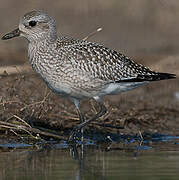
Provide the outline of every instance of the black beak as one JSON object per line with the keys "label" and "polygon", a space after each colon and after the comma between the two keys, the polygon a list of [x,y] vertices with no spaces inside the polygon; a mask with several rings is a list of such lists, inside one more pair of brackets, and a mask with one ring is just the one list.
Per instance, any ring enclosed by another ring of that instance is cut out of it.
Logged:
{"label": "black beak", "polygon": [[6,40],[9,39],[20,36],[20,31],[18,27],[17,29],[16,29],[13,31],[4,35],[2,38],[2,40]]}

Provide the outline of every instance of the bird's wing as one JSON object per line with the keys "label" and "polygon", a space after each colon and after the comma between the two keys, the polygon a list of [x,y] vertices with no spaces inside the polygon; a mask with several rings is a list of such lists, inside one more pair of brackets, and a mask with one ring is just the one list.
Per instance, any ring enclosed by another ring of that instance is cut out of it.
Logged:
{"label": "bird's wing", "polygon": [[170,78],[171,76],[169,77],[170,74],[164,73],[157,73],[152,71],[148,68],[142,65],[135,62],[131,59],[118,52],[105,47],[96,43],[92,43],[87,41],[83,41],[71,39],[72,38],[68,39],[64,38],[65,39],[60,42],[64,42],[60,45],[64,48],[68,55],[68,60],[69,58],[71,62],[74,67],[79,69],[80,71],[89,72],[95,78],[97,78],[107,82],[134,82],[151,81]]}

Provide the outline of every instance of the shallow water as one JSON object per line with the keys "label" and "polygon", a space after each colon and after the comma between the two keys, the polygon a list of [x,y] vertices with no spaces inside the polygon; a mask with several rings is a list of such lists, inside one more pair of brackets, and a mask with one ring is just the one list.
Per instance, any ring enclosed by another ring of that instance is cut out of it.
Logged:
{"label": "shallow water", "polygon": [[150,142],[149,140],[141,142],[134,141],[112,142],[100,144],[91,141],[86,143],[86,145],[77,144],[76,146],[69,146],[64,142],[59,143],[55,142],[52,142],[44,147],[40,146],[34,147],[33,148],[26,144],[14,143],[0,144],[0,176],[2,180],[9,179],[37,180],[52,179],[105,179],[146,179],[154,180],[159,179],[179,179],[179,137],[163,135],[159,136],[154,135]]}

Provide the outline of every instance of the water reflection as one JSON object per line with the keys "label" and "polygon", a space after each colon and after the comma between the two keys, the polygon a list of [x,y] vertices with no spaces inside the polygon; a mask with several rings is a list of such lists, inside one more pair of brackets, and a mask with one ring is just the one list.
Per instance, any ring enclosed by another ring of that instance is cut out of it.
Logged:
{"label": "water reflection", "polygon": [[[144,148],[139,149],[135,148],[130,145],[125,145],[121,143],[113,144],[109,146],[105,144],[95,145],[91,145],[77,144],[73,146],[62,146],[58,149],[50,148],[31,149],[33,150],[25,149],[17,150],[13,149],[7,150],[5,149],[1,150],[0,157],[0,179],[29,179],[27,180],[36,179],[40,180],[43,179],[76,179],[80,180],[85,179],[100,179],[104,180],[109,179],[144,179],[159,179],[164,177],[170,179],[177,179],[179,176],[179,145],[177,143],[161,142],[152,144],[153,149],[149,149],[145,150]],[[161,147],[161,149],[157,150],[156,146]]]}
{"label": "water reflection", "polygon": [[98,170],[97,165],[95,168],[95,165],[91,165],[91,164],[86,158],[86,154],[84,153],[86,153],[84,144],[82,144],[78,147],[75,145],[71,146],[70,151],[72,156],[76,161],[78,165],[78,168],[75,174],[75,175],[74,179],[79,180],[85,179],[85,177],[91,179],[105,179],[104,175]]}

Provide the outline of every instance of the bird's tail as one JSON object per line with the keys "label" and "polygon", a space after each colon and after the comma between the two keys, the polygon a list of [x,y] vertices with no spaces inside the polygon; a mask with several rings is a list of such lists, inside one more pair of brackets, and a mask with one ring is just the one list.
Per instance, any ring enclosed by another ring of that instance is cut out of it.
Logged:
{"label": "bird's tail", "polygon": [[138,74],[137,77],[133,78],[126,79],[124,80],[120,80],[116,82],[137,82],[152,81],[156,81],[170,79],[176,78],[176,75],[174,74],[164,73],[156,72],[152,72],[152,74],[145,74],[147,75],[143,74]]}
{"label": "bird's tail", "polygon": [[141,79],[149,81],[156,81],[170,79],[176,78],[176,75],[175,74],[165,73],[156,72],[155,74],[149,75],[138,75],[138,78]]}

